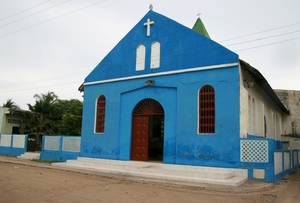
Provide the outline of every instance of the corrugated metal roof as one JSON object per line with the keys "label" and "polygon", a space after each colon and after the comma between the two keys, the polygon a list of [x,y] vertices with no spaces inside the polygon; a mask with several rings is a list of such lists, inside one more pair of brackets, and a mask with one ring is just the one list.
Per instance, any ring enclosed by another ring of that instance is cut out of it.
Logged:
{"label": "corrugated metal roof", "polygon": [[281,110],[287,114],[291,113],[290,112],[281,101],[262,74],[256,69],[246,62],[242,60],[240,60],[241,67],[247,70],[251,76],[255,79],[256,83],[259,84],[264,91],[275,103]]}

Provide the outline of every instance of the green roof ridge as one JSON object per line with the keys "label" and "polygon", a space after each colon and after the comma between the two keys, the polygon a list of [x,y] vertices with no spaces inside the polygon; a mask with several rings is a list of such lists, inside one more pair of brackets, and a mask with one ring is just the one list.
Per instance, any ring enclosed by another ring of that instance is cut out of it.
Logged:
{"label": "green roof ridge", "polygon": [[204,36],[208,38],[210,38],[210,37],[203,23],[200,18],[198,18],[192,29],[193,30]]}

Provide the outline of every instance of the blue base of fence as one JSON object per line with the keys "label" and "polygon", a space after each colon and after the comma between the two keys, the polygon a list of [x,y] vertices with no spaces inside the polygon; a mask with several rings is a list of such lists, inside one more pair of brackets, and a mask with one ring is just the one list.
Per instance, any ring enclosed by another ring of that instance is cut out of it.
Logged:
{"label": "blue base of fence", "polygon": [[22,148],[18,148],[4,147],[0,147],[0,153],[1,155],[14,156],[20,156],[20,155],[25,153],[26,151],[26,150]]}
{"label": "blue base of fence", "polygon": [[45,151],[45,150],[41,152],[40,157],[41,160],[55,161],[59,161],[74,160],[79,156],[79,152],[63,152],[63,153],[60,151]]}
{"label": "blue base of fence", "polygon": [[40,155],[40,159],[42,160],[61,161],[72,160],[77,159],[80,153],[80,149],[81,137],[79,136],[53,136],[45,135],[44,137],[43,135],[43,140],[42,147],[43,145],[42,151]]}
{"label": "blue base of fence", "polygon": [[27,148],[27,141],[28,135],[20,134],[0,134],[0,143],[3,142],[2,145],[1,147],[0,145],[0,153],[1,155],[16,156],[20,156],[20,155],[25,153]]}

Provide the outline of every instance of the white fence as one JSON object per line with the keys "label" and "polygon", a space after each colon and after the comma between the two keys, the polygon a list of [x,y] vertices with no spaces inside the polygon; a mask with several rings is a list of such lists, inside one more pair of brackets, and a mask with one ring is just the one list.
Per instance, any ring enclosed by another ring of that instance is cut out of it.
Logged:
{"label": "white fence", "polygon": [[18,156],[26,152],[27,144],[27,137],[29,136],[22,134],[0,134],[0,154],[15,156]]}
{"label": "white fence", "polygon": [[76,159],[80,152],[81,142],[81,137],[79,136],[43,136],[43,146],[41,155],[41,159],[44,160],[52,160],[63,161],[69,159]]}

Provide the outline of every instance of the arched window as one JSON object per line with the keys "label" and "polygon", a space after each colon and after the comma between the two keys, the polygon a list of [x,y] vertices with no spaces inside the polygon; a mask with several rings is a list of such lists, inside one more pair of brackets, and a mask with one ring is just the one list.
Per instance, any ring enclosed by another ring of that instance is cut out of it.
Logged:
{"label": "arched window", "polygon": [[279,117],[276,113],[275,115],[275,134],[274,132],[275,136],[275,140],[281,140],[280,133],[280,122]]}
{"label": "arched window", "polygon": [[98,133],[102,133],[104,132],[105,120],[105,114],[106,100],[105,96],[101,95],[98,99],[97,101],[96,116],[96,123],[95,132]]}
{"label": "arched window", "polygon": [[294,122],[290,123],[292,124],[292,134],[295,135],[296,133],[296,123]]}
{"label": "arched window", "polygon": [[201,133],[215,133],[215,96],[214,89],[213,87],[209,85],[205,85],[200,89],[199,94],[199,116],[198,114],[199,120],[199,127],[198,132]]}
{"label": "arched window", "polygon": [[265,114],[264,117],[264,137],[267,137],[267,122]]}
{"label": "arched window", "polygon": [[145,63],[146,51],[146,47],[142,44],[141,44],[137,47],[136,54],[136,71],[140,71],[145,69]]}
{"label": "arched window", "polygon": [[252,123],[252,119],[251,104],[251,97],[252,96],[248,95],[248,132],[249,134],[252,133],[252,125],[251,127]]}
{"label": "arched window", "polygon": [[252,129],[252,135],[255,135],[257,130],[256,129],[256,111],[255,100],[256,99],[252,98],[252,105],[251,109],[252,113],[251,118],[252,119],[251,121],[252,125],[251,123]]}
{"label": "arched window", "polygon": [[160,66],[160,43],[156,41],[156,42],[153,43],[151,47],[151,61],[150,68],[159,68]]}

